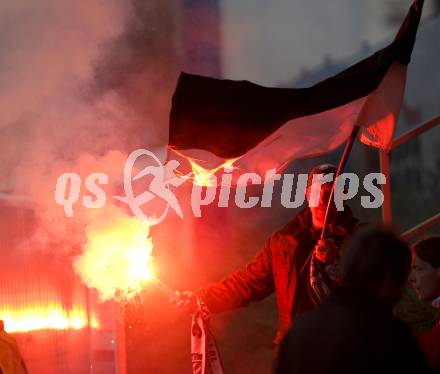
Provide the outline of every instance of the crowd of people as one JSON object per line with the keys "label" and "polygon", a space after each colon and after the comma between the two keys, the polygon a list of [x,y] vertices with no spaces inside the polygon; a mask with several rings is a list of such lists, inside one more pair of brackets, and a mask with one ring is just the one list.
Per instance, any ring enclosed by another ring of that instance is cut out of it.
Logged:
{"label": "crowd of people", "polygon": [[395,316],[395,305],[401,297],[404,288],[410,281],[421,300],[431,302],[435,308],[440,306],[440,237],[425,238],[411,247],[389,228],[358,222],[347,205],[343,211],[331,210],[330,221],[325,239],[320,238],[332,186],[325,175],[336,172],[336,166],[326,164],[315,167],[310,171],[306,195],[308,203],[316,182],[320,195],[316,207],[310,204],[297,214],[282,228],[273,234],[252,261],[222,280],[194,292],[184,291],[174,300],[177,306],[192,312],[201,302],[212,313],[223,312],[261,300],[275,292],[279,315],[278,331],[274,340],[274,370],[277,374],[300,373],[369,373],[378,371],[424,373],[440,371],[440,321],[438,314],[428,332],[421,334],[412,330]]}
{"label": "crowd of people", "polygon": [[[432,261],[432,257],[439,256],[440,244],[440,237],[427,238],[412,247],[413,256],[409,247],[392,232],[380,227],[369,226],[355,233],[348,241],[341,262],[341,284],[322,305],[300,317],[286,335],[282,342],[276,368],[276,374],[296,373],[371,373],[376,371],[401,373],[405,372],[428,373],[440,370],[440,325],[437,318],[433,323],[431,330],[424,334],[417,334],[393,315],[393,310],[400,297],[409,277],[421,299],[431,301],[440,295],[440,265]],[[421,259],[419,252],[422,247],[425,260]]]}

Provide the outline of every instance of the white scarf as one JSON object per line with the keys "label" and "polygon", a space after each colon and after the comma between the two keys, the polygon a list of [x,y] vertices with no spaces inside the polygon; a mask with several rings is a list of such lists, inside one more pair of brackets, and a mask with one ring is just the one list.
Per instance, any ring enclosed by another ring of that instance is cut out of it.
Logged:
{"label": "white scarf", "polygon": [[223,368],[217,346],[213,335],[209,326],[209,310],[203,302],[197,297],[198,308],[192,317],[191,334],[191,357],[194,374],[223,374]]}

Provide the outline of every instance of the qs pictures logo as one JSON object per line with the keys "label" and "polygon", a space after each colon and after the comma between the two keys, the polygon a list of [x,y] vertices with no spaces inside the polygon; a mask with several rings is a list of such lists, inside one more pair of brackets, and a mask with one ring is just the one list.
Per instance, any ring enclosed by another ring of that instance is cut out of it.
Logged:
{"label": "qs pictures logo", "polygon": [[[333,200],[336,209],[340,211],[344,210],[344,202],[355,197],[358,193],[361,182],[367,194],[360,197],[363,208],[379,208],[385,199],[379,186],[386,183],[386,175],[379,173],[369,173],[362,180],[355,173],[343,173],[335,179],[333,173],[313,175],[310,184],[308,174],[278,174],[275,169],[269,169],[263,177],[255,173],[244,173],[239,176],[235,188],[231,186],[233,168],[225,167],[219,184],[204,186],[193,183],[191,193],[191,209],[195,217],[202,217],[202,207],[215,203],[220,208],[228,208],[232,199],[237,207],[247,209],[257,206],[271,207],[274,200],[274,183],[278,180],[281,184],[279,201],[284,208],[299,208],[306,200],[310,207],[317,207],[323,199],[322,195],[328,192],[328,182],[334,182]],[[173,190],[192,178],[193,173],[181,176],[176,172],[180,163],[173,159],[164,164],[150,150],[138,149],[131,153],[125,163],[123,174],[124,196],[111,196],[115,199],[127,205],[137,218],[151,225],[155,225],[163,221],[171,208],[182,219],[184,214]],[[82,180],[77,173],[63,173],[57,180],[55,191],[55,202],[62,206],[67,217],[74,217],[74,206],[79,200]],[[95,209],[103,207],[107,199],[106,193],[100,186],[110,183],[106,173],[92,173],[85,179],[84,186],[90,194],[82,197],[83,207]],[[142,208],[147,204],[159,198],[165,206],[159,215],[147,215]],[[136,195],[133,183],[148,175],[150,181],[145,190]],[[249,196],[247,189],[248,185],[262,185],[261,196]],[[148,167],[136,168],[136,164],[141,157],[145,157],[143,165],[148,161]],[[327,183],[326,189],[321,187]]]}
{"label": "qs pictures logo", "polygon": [[[124,188],[125,196],[114,196],[112,197],[128,205],[134,215],[139,219],[146,222],[150,225],[154,225],[160,223],[166,216],[171,207],[179,217],[183,218],[182,210],[176,197],[170,187],[177,187],[184,183],[189,178],[176,176],[175,171],[180,164],[177,160],[172,160],[163,165],[161,161],[150,151],[143,149],[139,149],[132,152],[127,159],[124,168]],[[74,217],[73,205],[78,202],[81,188],[81,177],[76,173],[64,173],[58,177],[55,189],[55,201],[64,208],[65,213],[67,217]],[[105,204],[107,199],[106,192],[99,186],[110,183],[108,176],[104,173],[91,173],[85,180],[85,187],[91,194],[83,197],[82,204],[87,208],[102,208]],[[149,202],[157,198],[165,201],[165,207],[159,216],[148,216],[143,212],[142,207]],[[136,196],[133,187],[133,181],[136,181],[145,176],[151,176],[152,178],[147,190]],[[139,172],[133,176],[136,162],[141,157],[145,157],[149,158],[153,161],[154,165],[146,166]]]}

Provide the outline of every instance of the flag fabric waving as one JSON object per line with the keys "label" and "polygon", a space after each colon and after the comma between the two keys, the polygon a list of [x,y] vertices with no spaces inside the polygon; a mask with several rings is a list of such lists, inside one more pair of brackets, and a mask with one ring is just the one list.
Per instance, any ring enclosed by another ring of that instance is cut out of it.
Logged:
{"label": "flag fabric waving", "polygon": [[265,87],[246,81],[223,80],[182,73],[173,96],[170,118],[169,148],[207,168],[218,166],[227,160],[236,159],[234,166],[243,170],[263,174],[270,169],[280,170],[292,160],[319,155],[333,150],[346,141],[355,125],[361,126],[360,140],[366,144],[388,150],[392,141],[405,87],[406,68],[410,61],[424,0],[416,0],[412,5],[395,38],[389,45],[336,75],[307,88],[294,89]]}

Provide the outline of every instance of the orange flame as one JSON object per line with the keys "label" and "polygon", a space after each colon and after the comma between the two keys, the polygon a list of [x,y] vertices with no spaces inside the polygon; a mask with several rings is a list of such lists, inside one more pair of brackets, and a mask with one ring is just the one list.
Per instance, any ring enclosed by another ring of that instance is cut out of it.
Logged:
{"label": "orange flame", "polygon": [[205,168],[196,163],[192,158],[188,158],[192,169],[193,175],[192,179],[195,184],[206,187],[216,185],[213,182],[211,177],[219,170],[223,168],[228,168],[232,167],[235,162],[239,158],[230,159],[218,166],[214,168]]}
{"label": "orange flame", "polygon": [[149,235],[149,227],[146,223],[117,211],[95,220],[87,227],[86,232],[88,241],[83,255],[76,259],[74,266],[87,286],[97,289],[102,300],[107,300],[117,298],[129,299],[141,291],[146,283],[153,280],[154,276],[151,253],[153,249],[152,239]]}
{"label": "orange flame", "polygon": [[86,311],[82,308],[78,306],[68,310],[63,308],[60,302],[53,302],[46,304],[25,306],[18,309],[7,306],[3,306],[0,310],[0,315],[5,324],[5,329],[9,332],[13,333],[22,332],[26,332],[49,329],[56,330],[64,330],[71,329],[78,330],[89,326],[95,329],[100,329],[100,324],[95,315],[90,316],[92,317],[88,320]]}
{"label": "orange flame", "polygon": [[216,167],[212,168],[206,168],[202,167],[199,163],[201,160],[196,159],[185,155],[173,148],[170,148],[170,150],[185,159],[189,161],[192,171],[192,176],[185,175],[185,174],[177,170],[176,169],[176,174],[181,177],[189,178],[193,183],[197,185],[206,187],[218,185],[212,180],[212,176],[218,171],[223,168],[229,168],[234,167],[233,165],[240,157],[229,159],[222,163]]}

